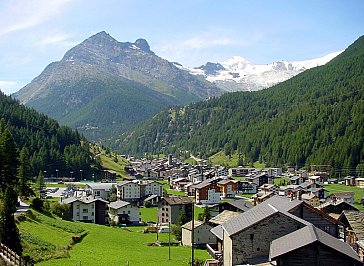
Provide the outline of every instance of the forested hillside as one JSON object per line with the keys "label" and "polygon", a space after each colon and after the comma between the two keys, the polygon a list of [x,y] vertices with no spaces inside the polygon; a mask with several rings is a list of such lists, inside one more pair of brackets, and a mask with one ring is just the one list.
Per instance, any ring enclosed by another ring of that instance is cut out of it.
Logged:
{"label": "forested hillside", "polygon": [[46,176],[56,175],[58,171],[59,176],[65,175],[69,176],[71,171],[75,172],[81,170],[86,172],[90,170],[91,159],[88,148],[88,143],[75,131],[67,127],[59,125],[56,121],[38,113],[34,110],[21,105],[10,97],[0,93],[0,122],[1,126],[9,129],[15,141],[19,151],[26,147],[33,176],[37,175],[41,171],[46,171]]}
{"label": "forested hillside", "polygon": [[309,70],[277,86],[259,92],[243,92],[226,94],[218,98],[182,107],[167,110],[133,131],[123,135],[117,147],[123,152],[133,154],[147,152],[155,153],[162,152],[184,153],[186,150],[203,157],[207,157],[223,149],[227,155],[237,151],[241,156],[243,162],[247,163],[259,160],[270,165],[278,165],[289,164],[301,166],[308,164],[331,164],[337,167],[355,168],[364,158],[364,37],[361,37],[344,52],[326,65]]}

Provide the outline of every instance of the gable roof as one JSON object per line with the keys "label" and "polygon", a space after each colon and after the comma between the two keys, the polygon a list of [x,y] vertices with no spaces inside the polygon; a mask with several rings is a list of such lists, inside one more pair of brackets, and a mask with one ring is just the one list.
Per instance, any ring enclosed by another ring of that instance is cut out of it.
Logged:
{"label": "gable roof", "polygon": [[188,204],[192,204],[192,200],[187,196],[173,196],[171,197],[165,197],[163,198],[169,205],[173,205],[184,204],[182,205]]}
{"label": "gable roof", "polygon": [[[182,228],[186,229],[190,231],[192,230],[192,220],[188,222],[183,225],[182,224]],[[198,220],[194,220],[194,228],[196,228],[206,223],[203,222]]]}
{"label": "gable roof", "polygon": [[62,203],[69,204],[78,201],[82,203],[88,204],[96,201],[100,201],[106,203],[108,203],[108,201],[104,200],[101,198],[85,197],[75,198],[77,197],[70,197],[65,199],[64,199]]}
{"label": "gable roof", "polygon": [[99,190],[103,190],[108,191],[112,188],[113,184],[116,188],[117,183],[89,183],[85,186],[87,186],[94,190],[96,189]]}
{"label": "gable roof", "polygon": [[295,250],[306,246],[315,242],[318,242],[338,252],[355,260],[360,261],[359,257],[356,253],[348,244],[343,242],[339,240],[327,233],[321,230],[310,224],[298,230],[274,240],[272,242],[270,246],[270,250],[269,259],[273,260],[277,257]]}
{"label": "gable roof", "polygon": [[134,183],[132,181],[128,180],[124,180],[122,181],[118,183],[117,182],[117,186],[123,186],[130,183]]}
{"label": "gable roof", "polygon": [[226,222],[221,225],[222,227],[229,236],[236,234],[252,226],[257,223],[270,217],[276,214],[281,213],[286,216],[303,224],[309,224],[309,223],[287,212],[280,211],[274,207],[270,204],[259,204],[253,208],[232,218],[232,219]]}
{"label": "gable roof", "polygon": [[108,204],[109,208],[116,209],[118,209],[124,207],[128,205],[130,205],[130,203],[125,201],[120,200],[116,200],[118,201],[112,202]]}

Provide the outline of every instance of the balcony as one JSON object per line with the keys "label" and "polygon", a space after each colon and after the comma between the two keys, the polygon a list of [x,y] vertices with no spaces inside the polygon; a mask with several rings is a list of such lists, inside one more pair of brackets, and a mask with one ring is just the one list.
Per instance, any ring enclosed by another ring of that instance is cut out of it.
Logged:
{"label": "balcony", "polygon": [[218,245],[216,244],[206,244],[207,251],[210,255],[213,258],[219,260],[222,256],[221,252],[218,251]]}

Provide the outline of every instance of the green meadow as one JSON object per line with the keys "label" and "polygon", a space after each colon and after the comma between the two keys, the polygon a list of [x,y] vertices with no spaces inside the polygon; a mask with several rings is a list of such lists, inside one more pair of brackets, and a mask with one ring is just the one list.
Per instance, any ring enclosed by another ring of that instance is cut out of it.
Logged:
{"label": "green meadow", "polygon": [[[36,261],[36,265],[55,265],[59,266],[66,265],[111,265],[178,265],[188,265],[191,257],[191,248],[179,246],[171,246],[169,260],[169,250],[168,246],[152,246],[156,241],[157,233],[143,233],[144,227],[132,227],[122,228],[75,222],[65,221],[58,218],[49,217],[33,211],[33,218],[19,219],[18,226],[20,231],[24,248],[24,255],[28,255]],[[209,258],[208,253],[204,250],[196,249],[195,254],[196,258],[204,259]],[[159,241],[168,242],[168,234],[158,234]],[[173,241],[173,235],[171,235],[171,241]]]}

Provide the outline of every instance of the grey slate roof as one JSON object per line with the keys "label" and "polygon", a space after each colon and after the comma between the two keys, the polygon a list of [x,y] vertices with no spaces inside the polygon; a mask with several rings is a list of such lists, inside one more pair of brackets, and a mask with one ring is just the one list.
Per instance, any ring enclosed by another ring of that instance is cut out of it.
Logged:
{"label": "grey slate roof", "polygon": [[103,189],[104,190],[109,191],[113,185],[116,187],[117,183],[88,183],[87,186],[94,190],[95,189],[99,190]]}
{"label": "grey slate roof", "polygon": [[215,235],[215,236],[221,240],[223,240],[223,230],[222,225],[219,225],[215,227],[210,230],[211,233]]}
{"label": "grey slate roof", "polygon": [[253,206],[252,204],[243,199],[238,199],[240,200],[237,200],[229,202],[227,203],[229,204],[239,209],[239,210],[246,211],[252,208]]}
{"label": "grey slate roof", "polygon": [[280,211],[284,211],[287,212],[302,204],[302,201],[298,200],[295,199],[291,200],[287,197],[285,197],[276,195],[272,197],[261,203],[260,205],[265,205],[269,204],[273,206]]}
{"label": "grey slate roof", "polygon": [[348,244],[341,241],[321,230],[312,225],[309,225],[282,237],[277,239],[273,240],[270,246],[270,250],[269,259],[273,260],[279,256],[300,248],[304,247],[317,241],[330,248],[355,260],[360,261],[359,257],[356,253]]}
{"label": "grey slate roof", "polygon": [[122,181],[118,183],[117,182],[117,186],[121,186],[125,185],[129,183],[133,183],[133,182],[129,180],[125,180],[123,181]]}
{"label": "grey slate roof", "polygon": [[222,224],[223,229],[224,229],[229,236],[233,235],[243,230],[272,215],[279,212],[279,211],[270,205],[259,205],[246,212],[242,213],[230,220]]}
{"label": "grey slate roof", "polygon": [[300,223],[308,225],[308,222],[288,212],[289,211],[303,203],[302,201],[296,200],[291,201],[286,197],[277,196],[273,196],[273,197],[241,214],[222,224],[223,228],[229,236],[233,235],[244,230],[253,225],[279,212],[292,219],[299,221]]}
{"label": "grey slate roof", "polygon": [[109,208],[116,209],[118,209],[126,206],[130,204],[131,203],[124,201],[120,200],[116,200],[118,201],[112,202],[108,204]]}
{"label": "grey slate roof", "polygon": [[100,198],[86,197],[77,198],[75,197],[70,197],[65,199],[64,199],[62,203],[69,204],[78,201],[87,204],[97,201],[101,201],[105,203],[107,203],[109,202]]}

